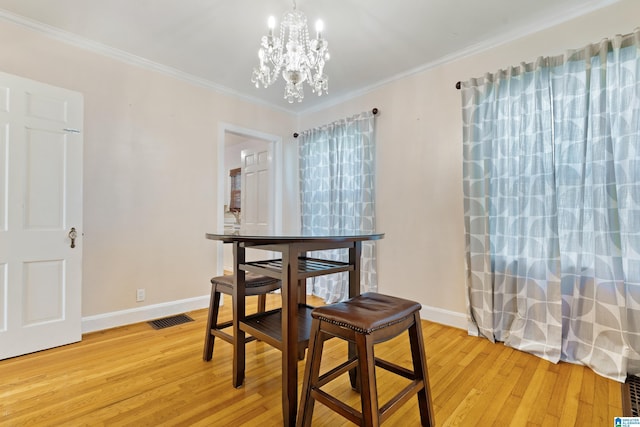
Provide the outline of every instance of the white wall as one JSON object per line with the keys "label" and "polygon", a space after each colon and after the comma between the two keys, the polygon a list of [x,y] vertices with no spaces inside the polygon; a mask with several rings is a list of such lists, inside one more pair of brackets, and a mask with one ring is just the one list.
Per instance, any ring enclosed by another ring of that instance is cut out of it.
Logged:
{"label": "white wall", "polygon": [[460,94],[455,88],[455,83],[509,66],[532,61],[538,56],[556,55],[617,34],[629,33],[637,26],[640,13],[640,0],[626,0],[585,16],[543,31],[431,69],[391,83],[334,107],[302,116],[298,128],[304,130],[377,107],[381,111],[376,120],[378,181],[377,202],[377,229],[387,234],[379,244],[379,291],[416,300],[424,305],[423,316],[445,323],[466,327],[465,312],[464,233],[462,191],[462,128]]}
{"label": "white wall", "polygon": [[[214,231],[217,223],[217,143],[219,122],[223,122],[276,135],[289,135],[294,128],[295,119],[287,114],[245,102],[165,75],[92,53],[8,22],[0,21],[0,67],[2,71],[84,93],[85,103],[84,150],[84,226],[82,244],[84,252],[82,313],[85,320],[95,321],[94,325],[83,327],[84,331],[114,325],[114,322],[140,320],[141,308],[161,306],[153,313],[160,314],[176,301],[195,300],[197,304],[208,304],[209,279],[216,271],[216,243],[205,239],[205,232]],[[136,288],[146,288],[146,302],[135,303]]]}

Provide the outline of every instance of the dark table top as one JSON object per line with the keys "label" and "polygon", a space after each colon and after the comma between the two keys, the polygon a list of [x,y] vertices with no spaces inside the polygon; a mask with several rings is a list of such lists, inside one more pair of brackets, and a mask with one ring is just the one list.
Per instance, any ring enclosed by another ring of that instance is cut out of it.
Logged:
{"label": "dark table top", "polygon": [[227,243],[236,242],[246,242],[266,244],[275,244],[305,242],[352,242],[359,241],[378,240],[384,238],[384,233],[339,233],[328,235],[290,234],[244,234],[237,232],[232,233],[206,233],[205,238],[212,240],[218,240]]}

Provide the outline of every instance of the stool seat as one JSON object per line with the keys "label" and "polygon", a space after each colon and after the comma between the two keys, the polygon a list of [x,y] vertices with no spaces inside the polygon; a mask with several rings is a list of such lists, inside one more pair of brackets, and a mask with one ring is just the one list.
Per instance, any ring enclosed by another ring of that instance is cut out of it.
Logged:
{"label": "stool seat", "polygon": [[375,293],[365,293],[351,300],[315,308],[312,312],[312,317],[365,334],[370,334],[375,331],[403,321],[422,308],[419,303],[391,296]]}
{"label": "stool seat", "polygon": [[[359,426],[376,427],[386,420],[413,396],[417,396],[421,426],[434,426],[435,422],[419,315],[421,305],[416,302],[391,296],[370,292],[343,302],[316,308],[311,312],[312,320],[309,347],[297,420],[297,427],[311,426],[315,401],[321,403]],[[389,361],[375,357],[373,345],[396,337],[404,332],[408,332],[413,370]],[[408,379],[410,383],[383,405],[379,405],[377,393],[376,367]],[[339,338],[349,342],[349,357],[345,362],[320,374],[323,347],[325,340]],[[324,390],[323,386],[348,372],[351,379],[351,387],[360,392],[361,403],[359,411]]]}
{"label": "stool seat", "polygon": [[[275,278],[255,274],[249,272],[245,272],[245,295],[250,296],[258,295],[270,292],[280,288],[281,284],[280,280]],[[214,277],[211,280],[212,284],[216,285],[219,292],[229,295],[232,295],[235,279],[235,275],[223,275]]]}

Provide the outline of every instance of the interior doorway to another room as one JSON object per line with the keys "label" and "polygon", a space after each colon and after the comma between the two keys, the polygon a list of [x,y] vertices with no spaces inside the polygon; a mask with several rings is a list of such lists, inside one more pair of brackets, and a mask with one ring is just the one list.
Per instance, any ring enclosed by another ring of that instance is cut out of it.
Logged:
{"label": "interior doorway to another room", "polygon": [[[282,203],[281,184],[282,141],[281,137],[223,123],[220,127],[218,151],[218,200],[217,207],[219,232],[229,232],[238,231],[255,233],[261,231],[279,233],[282,227],[282,218],[281,207]],[[222,274],[223,270],[232,271],[233,257],[231,245],[223,245],[218,252],[218,273]],[[240,203],[231,197],[238,197],[238,190],[240,195]],[[239,184],[232,189],[232,183]]]}

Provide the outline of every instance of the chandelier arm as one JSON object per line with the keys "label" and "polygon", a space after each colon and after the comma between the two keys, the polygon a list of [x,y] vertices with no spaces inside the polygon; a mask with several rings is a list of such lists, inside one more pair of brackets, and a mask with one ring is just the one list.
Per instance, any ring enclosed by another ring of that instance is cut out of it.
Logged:
{"label": "chandelier arm", "polygon": [[282,64],[278,65],[275,65],[273,71],[273,72],[270,78],[272,82],[275,82],[278,78],[280,74],[282,68]]}
{"label": "chandelier arm", "polygon": [[310,68],[315,68],[318,64],[320,60],[321,56],[317,51],[310,50],[307,54],[307,61],[309,65]]}

